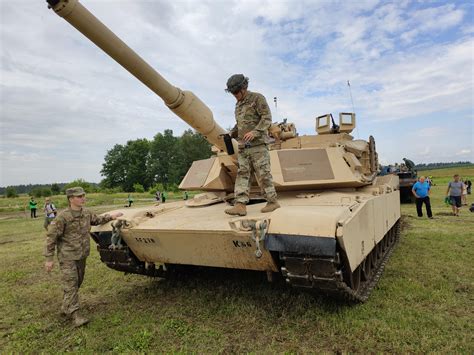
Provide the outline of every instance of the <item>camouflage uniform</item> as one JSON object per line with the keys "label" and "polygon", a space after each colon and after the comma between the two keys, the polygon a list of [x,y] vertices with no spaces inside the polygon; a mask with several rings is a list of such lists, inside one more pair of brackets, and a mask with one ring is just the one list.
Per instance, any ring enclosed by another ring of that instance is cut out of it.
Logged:
{"label": "camouflage uniform", "polygon": [[[230,133],[232,137],[237,138],[239,142],[239,149],[238,162],[239,166],[234,193],[236,202],[246,204],[249,200],[249,189],[252,166],[268,202],[276,202],[277,198],[276,192],[273,185],[270,166],[270,159],[266,139],[268,130],[271,124],[271,112],[264,96],[258,93],[247,91],[244,98],[236,103],[235,112],[236,124]],[[250,131],[254,134],[254,139],[246,144],[242,143],[244,135]]]}
{"label": "camouflage uniform", "polygon": [[61,272],[61,276],[64,292],[62,307],[62,313],[69,315],[79,309],[78,291],[84,278],[86,259],[90,252],[90,235],[89,233],[91,225],[97,225],[107,223],[113,219],[110,215],[98,216],[83,207],[81,211],[75,211],[69,208],[58,215],[51,223],[48,230],[44,255],[47,261],[53,261],[54,254],[56,248]]}

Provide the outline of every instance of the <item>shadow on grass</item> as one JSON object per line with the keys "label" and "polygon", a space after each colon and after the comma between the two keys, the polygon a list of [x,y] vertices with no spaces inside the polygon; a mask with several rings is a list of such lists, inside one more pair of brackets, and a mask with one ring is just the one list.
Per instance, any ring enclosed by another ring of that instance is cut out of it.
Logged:
{"label": "shadow on grass", "polygon": [[179,298],[193,297],[197,295],[206,298],[206,295],[214,299],[217,304],[223,300],[229,300],[233,303],[250,305],[273,317],[277,318],[290,313],[297,315],[315,307],[324,313],[336,313],[346,308],[351,308],[350,304],[313,290],[297,289],[287,285],[280,274],[275,274],[274,282],[268,283],[265,272],[216,268],[182,266],[168,279],[154,279],[149,283],[138,288],[122,290],[120,297],[126,299],[133,297],[154,297],[174,303]]}

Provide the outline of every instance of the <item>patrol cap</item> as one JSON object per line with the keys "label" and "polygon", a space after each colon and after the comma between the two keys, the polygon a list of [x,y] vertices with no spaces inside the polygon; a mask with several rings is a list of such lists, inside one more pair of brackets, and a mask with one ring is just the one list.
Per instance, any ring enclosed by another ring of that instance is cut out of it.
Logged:
{"label": "patrol cap", "polygon": [[83,188],[81,187],[72,187],[74,188],[70,188],[66,189],[66,196],[69,197],[77,196],[81,196],[85,195],[85,192]]}
{"label": "patrol cap", "polygon": [[233,74],[227,81],[227,89],[224,90],[233,94],[234,94],[238,92],[242,89],[247,88],[248,84],[249,78],[244,76],[243,74]]}

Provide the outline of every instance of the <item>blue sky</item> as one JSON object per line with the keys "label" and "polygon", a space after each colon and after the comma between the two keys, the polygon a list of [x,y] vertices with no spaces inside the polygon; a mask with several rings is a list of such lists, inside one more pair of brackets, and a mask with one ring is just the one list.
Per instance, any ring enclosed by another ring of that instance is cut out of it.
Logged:
{"label": "blue sky", "polygon": [[[234,73],[243,73],[250,77],[250,89],[263,93],[271,105],[275,122],[284,118],[295,123],[300,134],[314,134],[315,116],[353,110],[346,80],[350,80],[358,124],[356,138],[367,139],[370,134],[375,137],[380,160],[384,163],[399,162],[404,156],[418,163],[474,160],[473,143],[473,120],[474,6],[468,1],[259,1],[170,1],[83,0],[83,4],[166,78],[178,87],[193,91],[211,108],[218,123],[224,127],[232,127],[234,99],[223,91],[227,78]],[[99,182],[104,155],[117,143],[124,144],[127,140],[152,137],[167,128],[179,134],[188,127],[165,108],[161,100],[98,49],[62,19],[55,15],[42,1],[25,0],[17,3],[1,1],[0,49],[1,159],[0,186],[27,183],[65,182],[78,178]],[[278,110],[273,105],[274,96],[278,96]]]}

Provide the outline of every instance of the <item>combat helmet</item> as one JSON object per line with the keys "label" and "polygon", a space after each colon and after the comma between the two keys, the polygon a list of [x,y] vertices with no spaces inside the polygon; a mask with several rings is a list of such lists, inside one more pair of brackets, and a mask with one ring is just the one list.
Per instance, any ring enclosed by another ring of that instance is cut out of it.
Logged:
{"label": "combat helmet", "polygon": [[249,79],[242,74],[233,74],[227,81],[227,89],[224,90],[233,94],[237,94],[240,90],[245,89],[248,87],[248,83]]}

